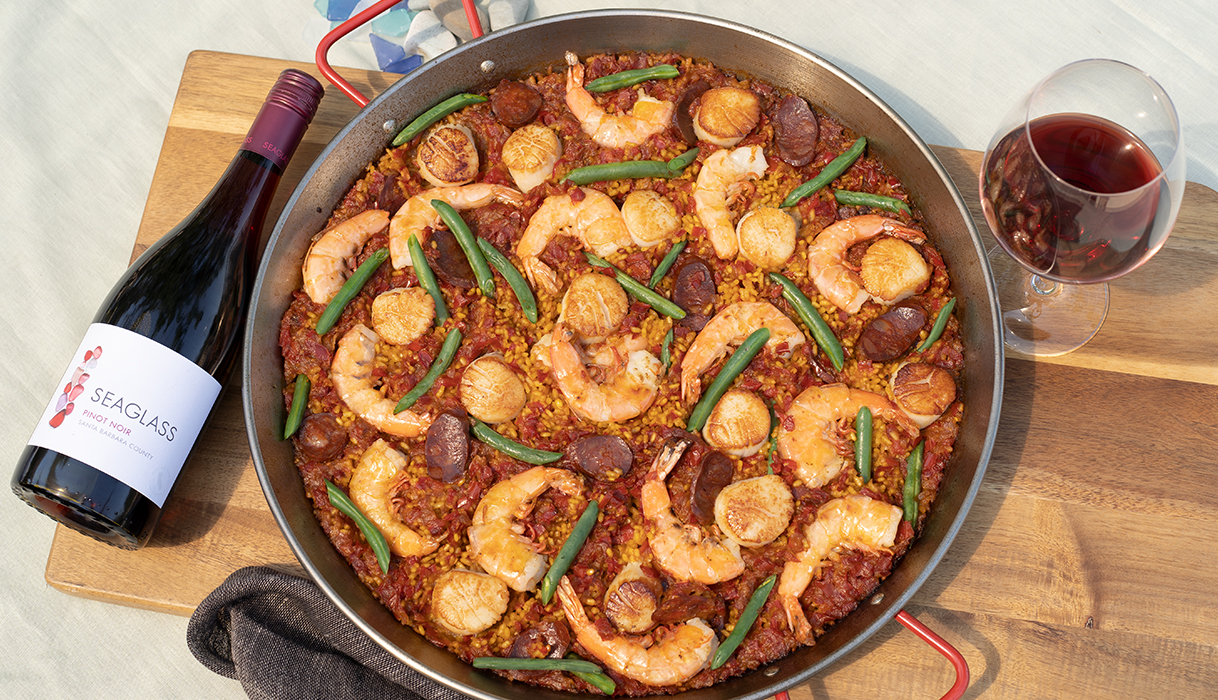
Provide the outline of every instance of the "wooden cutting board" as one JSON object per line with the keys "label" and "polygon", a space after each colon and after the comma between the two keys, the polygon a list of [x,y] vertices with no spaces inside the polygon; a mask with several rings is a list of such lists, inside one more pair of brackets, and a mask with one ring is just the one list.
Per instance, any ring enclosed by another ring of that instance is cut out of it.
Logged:
{"label": "wooden cutting board", "polygon": [[[1179,221],[1165,248],[1149,264],[1112,284],[1111,312],[1100,334],[1082,350],[1055,360],[1035,362],[1008,357],[1001,430],[980,493],[955,544],[907,609],[963,653],[972,670],[969,698],[1118,698],[1213,697],[1218,682],[1218,608],[1211,599],[1218,588],[1218,560],[1207,549],[1218,539],[1218,491],[1202,480],[1218,478],[1218,322],[1218,193],[1190,182]],[[251,564],[303,573],[268,510],[250,458],[237,385],[229,386],[171,496],[153,541],[138,553],[116,550],[60,527],[50,550],[45,579],[62,592],[185,616],[234,570]],[[319,75],[313,65],[198,51],[186,62],[132,258],[187,214],[221,175],[279,71],[292,66]],[[940,697],[953,683],[953,670],[938,654],[893,622],[828,671],[790,692],[793,698]],[[279,188],[268,221],[273,222],[303,173],[332,136],[359,111],[338,90],[330,88]],[[985,231],[975,192],[978,152],[935,147]],[[343,74],[368,97],[385,90],[398,76],[346,69]]]}

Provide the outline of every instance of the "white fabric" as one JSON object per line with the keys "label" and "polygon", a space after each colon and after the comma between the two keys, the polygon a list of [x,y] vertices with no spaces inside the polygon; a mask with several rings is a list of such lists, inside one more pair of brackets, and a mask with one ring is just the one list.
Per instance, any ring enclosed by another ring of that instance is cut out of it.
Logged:
{"label": "white fabric", "polygon": [[[0,346],[0,383],[5,411],[0,469],[10,471],[98,305],[127,263],[186,56],[199,48],[311,62],[316,47],[302,37],[318,15],[311,0],[210,0],[201,3],[152,0],[6,0],[0,18],[0,164],[0,230],[9,271],[0,276]],[[1110,57],[1137,65],[1156,77],[1173,97],[1185,127],[1189,179],[1218,189],[1218,152],[1213,105],[1218,92],[1218,14],[1211,0],[1031,0],[1024,1],[774,0],[767,2],[668,0],[663,7],[717,16],[759,28],[818,52],[876,91],[930,143],[983,150],[1001,116],[1034,82],[1058,66],[1085,57]],[[0,698],[240,698],[240,685],[210,672],[193,659],[185,643],[186,619],[71,597],[46,586],[43,574],[54,525],[6,493],[0,496],[0,529],[8,544],[0,565]],[[602,7],[657,7],[655,0],[534,0],[528,18]],[[376,68],[370,45],[343,41],[329,54],[333,65]]]}

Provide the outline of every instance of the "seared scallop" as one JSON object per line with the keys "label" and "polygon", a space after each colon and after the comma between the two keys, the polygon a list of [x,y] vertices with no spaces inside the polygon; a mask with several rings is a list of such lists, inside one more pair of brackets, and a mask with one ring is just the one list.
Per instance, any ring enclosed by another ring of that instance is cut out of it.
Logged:
{"label": "seared scallop", "polygon": [[373,301],[371,309],[371,318],[374,331],[385,341],[394,345],[406,345],[419,338],[430,329],[435,317],[435,301],[426,291],[419,287],[391,289],[378,295]]}
{"label": "seared scallop", "polygon": [[439,625],[453,634],[461,636],[477,634],[496,624],[507,610],[510,595],[507,585],[499,579],[488,574],[458,569],[454,569],[443,574],[436,580],[431,599],[431,617]]}
{"label": "seared scallop", "polygon": [[416,159],[422,177],[436,187],[453,186],[465,184],[471,182],[478,176],[479,160],[473,133],[465,126],[454,124],[445,124],[431,130],[418,148]]}
{"label": "seared scallop", "polygon": [[794,513],[794,500],[790,489],[781,477],[772,474],[730,483],[719,493],[714,506],[715,522],[726,537],[744,547],[758,547],[772,542],[786,530]]}
{"label": "seared scallop", "polygon": [[510,366],[499,355],[491,354],[479,358],[466,367],[460,382],[460,399],[467,412],[483,422],[494,424],[514,419],[525,405],[527,398],[524,383]]}
{"label": "seared scallop", "polygon": [[562,309],[559,320],[575,332],[584,343],[598,342],[620,327],[629,309],[629,301],[625,291],[615,279],[598,273],[584,273],[573,280],[563,298]]}
{"label": "seared scallop", "polygon": [[621,212],[630,236],[637,245],[644,248],[651,247],[672,238],[680,228],[681,224],[675,205],[666,197],[652,190],[634,190],[627,195],[621,208]]}
{"label": "seared scallop", "polygon": [[502,151],[502,159],[518,188],[523,192],[527,192],[544,182],[552,175],[554,167],[562,154],[562,144],[556,133],[552,130],[538,123],[530,123],[512,133],[504,143]]}
{"label": "seared scallop", "polygon": [[641,634],[650,629],[654,624],[652,616],[658,608],[663,588],[658,580],[645,574],[638,562],[630,562],[614,579],[608,587],[604,600],[604,611],[606,616],[620,631],[631,634]]}
{"label": "seared scallop", "polygon": [[797,225],[791,215],[780,209],[763,206],[748,212],[741,218],[736,229],[740,254],[763,270],[777,270],[782,268],[795,251],[797,232]]}
{"label": "seared scallop", "polygon": [[757,453],[770,436],[770,416],[768,407],[763,400],[751,392],[739,389],[731,389],[725,393],[712,410],[703,429],[702,434],[707,443],[716,449],[735,456],[746,457]]}
{"label": "seared scallop", "polygon": [[693,118],[693,128],[699,139],[726,148],[734,147],[757,126],[761,111],[760,100],[756,94],[746,89],[731,87],[722,87],[705,91]]}
{"label": "seared scallop", "polygon": [[870,293],[888,303],[900,301],[925,289],[931,278],[931,268],[916,248],[908,242],[895,238],[882,238],[871,245],[863,256],[860,265],[860,275],[864,288]]}
{"label": "seared scallop", "polygon": [[892,374],[890,384],[895,404],[915,422],[919,428],[925,428],[938,419],[956,398],[957,388],[954,380],[950,373],[942,368],[921,362],[903,362]]}

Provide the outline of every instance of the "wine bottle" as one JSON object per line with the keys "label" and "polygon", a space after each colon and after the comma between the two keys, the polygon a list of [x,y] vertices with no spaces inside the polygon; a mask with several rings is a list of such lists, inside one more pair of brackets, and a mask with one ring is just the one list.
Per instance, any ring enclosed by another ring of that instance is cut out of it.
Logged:
{"label": "wine bottle", "polygon": [[314,115],[324,90],[308,73],[290,69],[280,75],[223,176],[193,212],[149,248],[127,270],[104,301],[21,456],[12,480],[13,491],[25,501],[68,527],[125,550],[142,548],[153,532],[167,497],[235,363],[256,269],[262,226],[279,179]]}

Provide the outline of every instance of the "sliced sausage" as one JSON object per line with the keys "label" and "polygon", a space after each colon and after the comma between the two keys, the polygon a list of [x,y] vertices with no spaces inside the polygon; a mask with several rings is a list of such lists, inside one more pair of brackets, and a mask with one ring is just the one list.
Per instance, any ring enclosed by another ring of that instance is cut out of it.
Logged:
{"label": "sliced sausage", "polygon": [[726,604],[722,597],[704,584],[693,582],[675,582],[669,587],[651,619],[658,624],[664,625],[679,624],[696,617],[707,621],[712,627],[721,628],[725,622],[726,612]]}
{"label": "sliced sausage", "polygon": [[564,453],[564,460],[567,464],[588,477],[601,481],[612,481],[620,478],[629,473],[633,462],[633,453],[628,443],[621,437],[609,435],[589,435],[573,442]]}
{"label": "sliced sausage", "polygon": [[425,442],[425,456],[429,476],[445,483],[452,483],[464,474],[468,462],[470,451],[469,422],[463,411],[449,410],[439,414],[427,430]]}
{"label": "sliced sausage", "polygon": [[693,127],[693,103],[710,88],[709,82],[700,79],[687,87],[674,113],[674,121],[683,139],[691,146],[696,144],[698,139]]}
{"label": "sliced sausage", "polygon": [[673,301],[689,314],[708,314],[710,305],[715,301],[717,291],[713,273],[707,263],[696,257],[692,257],[681,264],[675,275],[672,296]]}
{"label": "sliced sausage", "polygon": [[798,167],[808,164],[814,158],[819,132],[817,118],[804,99],[794,95],[789,95],[780,102],[773,115],[776,148],[779,158],[792,166]]}
{"label": "sliced sausage", "polygon": [[331,413],[309,414],[302,423],[297,444],[308,459],[322,461],[334,459],[342,453],[348,442],[348,434],[346,429],[340,425],[335,415]]}
{"label": "sliced sausage", "polygon": [[691,491],[691,516],[698,524],[708,525],[714,522],[714,503],[721,490],[732,482],[734,467],[732,459],[722,452],[716,450],[708,453],[703,457],[698,472],[693,481]]}
{"label": "sliced sausage", "polygon": [[436,275],[445,283],[461,288],[468,289],[476,286],[476,278],[465,254],[453,233],[447,229],[434,229],[428,242],[424,247],[425,256]]}
{"label": "sliced sausage", "polygon": [[503,79],[490,96],[491,109],[497,119],[504,125],[513,129],[519,128],[531,122],[535,118],[543,103],[543,99],[537,91],[524,83]]}
{"label": "sliced sausage", "polygon": [[923,306],[915,301],[905,301],[875,319],[862,331],[857,344],[858,350],[874,362],[888,362],[906,354],[917,340],[920,332],[927,322],[928,316]]}
{"label": "sliced sausage", "polygon": [[571,635],[568,626],[563,622],[541,621],[526,630],[516,637],[508,656],[512,658],[563,658],[569,650],[571,642]]}

